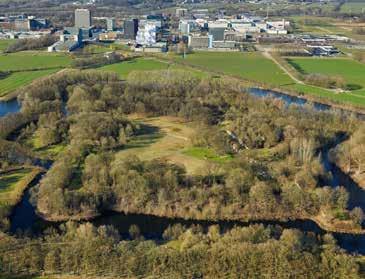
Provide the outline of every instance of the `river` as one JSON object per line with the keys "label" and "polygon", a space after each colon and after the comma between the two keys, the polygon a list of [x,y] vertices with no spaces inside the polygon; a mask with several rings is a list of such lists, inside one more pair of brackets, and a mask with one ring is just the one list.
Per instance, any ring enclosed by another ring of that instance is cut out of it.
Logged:
{"label": "river", "polygon": [[17,100],[15,99],[5,102],[3,101],[0,101],[0,117],[2,117],[8,114],[17,112],[20,110],[20,106]]}
{"label": "river", "polygon": [[[222,230],[226,230],[236,226],[246,226],[252,224],[262,223],[265,225],[278,225],[284,228],[293,228],[308,232],[313,232],[317,234],[323,234],[326,232],[318,226],[315,222],[309,220],[305,221],[290,221],[286,222],[268,221],[243,222],[225,221],[216,222],[193,220],[173,219],[140,214],[128,214],[109,212],[91,221],[96,225],[101,225],[112,224],[119,230],[122,235],[127,236],[130,225],[135,224],[140,228],[142,234],[149,239],[160,239],[164,230],[170,225],[177,224],[181,224],[185,226],[199,225],[206,229],[209,225],[219,224]],[[45,228],[54,227],[58,227],[59,223],[48,222],[39,217],[36,213],[34,205],[30,202],[31,192],[38,183],[40,178],[38,177],[25,192],[21,202],[14,209],[11,218],[11,233],[15,233],[19,231],[27,231],[33,235],[41,234]],[[322,162],[324,167],[327,172],[331,173],[331,179],[326,184],[333,187],[344,185],[350,194],[349,205],[350,210],[358,205],[365,211],[365,191],[358,187],[354,181],[328,160],[328,148],[322,151]],[[333,235],[337,240],[339,246],[348,251],[365,255],[365,235],[358,235],[334,233]],[[290,96],[277,92],[255,88],[251,88],[248,93],[257,97],[270,97],[283,100],[288,105],[295,104],[299,106],[304,106],[307,102],[304,98]],[[0,108],[4,107],[2,116],[8,113],[15,112],[20,109],[19,105],[15,106],[2,106],[0,101]],[[321,111],[330,111],[331,107],[327,105],[317,103],[313,103],[314,109]],[[357,115],[362,118],[365,115]]]}

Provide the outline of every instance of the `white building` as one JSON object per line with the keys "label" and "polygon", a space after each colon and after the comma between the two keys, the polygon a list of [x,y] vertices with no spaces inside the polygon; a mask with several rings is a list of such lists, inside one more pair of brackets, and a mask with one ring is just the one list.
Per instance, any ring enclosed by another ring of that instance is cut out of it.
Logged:
{"label": "white building", "polygon": [[137,35],[136,40],[137,45],[148,46],[155,44],[157,40],[156,37],[156,33],[157,29],[156,25],[150,23],[146,23],[143,27],[139,29]]}

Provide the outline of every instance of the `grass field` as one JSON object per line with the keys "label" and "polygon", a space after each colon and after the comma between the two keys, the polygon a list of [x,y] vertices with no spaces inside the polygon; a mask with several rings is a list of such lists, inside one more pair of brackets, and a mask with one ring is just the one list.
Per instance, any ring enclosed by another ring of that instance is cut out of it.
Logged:
{"label": "grass field", "polygon": [[147,59],[139,58],[133,60],[121,62],[121,63],[114,64],[108,65],[100,68],[98,69],[103,70],[115,72],[121,76],[122,78],[126,78],[129,73],[133,71],[140,71],[161,70],[168,69],[169,65],[168,63],[161,62],[154,59]]}
{"label": "grass field", "polygon": [[166,69],[175,70],[186,70],[198,77],[205,77],[209,75],[208,73],[194,69],[181,65],[162,61],[152,58],[138,58],[136,59],[122,62],[101,67],[100,70],[109,71],[115,72],[120,75],[121,78],[126,78],[130,72],[135,71],[142,71],[163,70],[168,70]]}
{"label": "grass field", "polygon": [[0,199],[1,201],[5,194],[6,195],[10,192],[12,192],[16,187],[17,183],[26,177],[31,171],[31,169],[21,169],[23,170],[14,171],[0,176]]}
{"label": "grass field", "polygon": [[0,52],[2,52],[6,50],[8,46],[14,42],[16,41],[12,39],[1,39],[0,42]]}
{"label": "grass field", "polygon": [[116,156],[123,156],[135,155],[143,160],[162,159],[172,163],[174,163],[185,166],[188,173],[197,173],[204,169],[209,161],[213,163],[220,162],[225,162],[226,158],[221,157],[217,155],[212,151],[208,149],[193,148],[190,138],[196,132],[191,123],[185,123],[182,119],[173,117],[137,118],[133,117],[131,119],[141,124],[144,132],[139,135],[133,137],[126,146],[126,148],[118,152]]}
{"label": "grass field", "polygon": [[21,53],[6,54],[0,55],[0,67],[2,71],[22,71],[36,69],[63,68],[69,66],[72,59],[68,56],[60,54],[53,54],[33,52],[19,52]]}
{"label": "grass field", "polygon": [[253,81],[267,83],[276,86],[281,86],[293,83],[293,80],[276,65],[270,60],[264,57],[259,53],[221,52],[198,52],[187,55],[186,59],[177,56],[173,57],[176,61],[200,67],[207,70],[235,76]]}
{"label": "grass field", "polygon": [[5,54],[0,55],[0,69],[3,71],[10,71],[10,74],[4,78],[0,80],[0,98],[15,90],[21,87],[29,84],[36,79],[56,72],[70,65],[71,61],[71,57],[61,54],[53,54],[34,52],[19,52],[21,53]]}
{"label": "grass field", "polygon": [[290,58],[290,63],[294,65],[296,69],[305,74],[309,74],[316,73],[323,74],[331,76],[340,76],[349,84],[354,84],[358,85],[362,87],[362,89],[352,91],[351,94],[357,95],[365,97],[365,65],[358,62],[350,59],[318,58]]}
{"label": "grass field", "polygon": [[0,174],[0,206],[8,205],[12,206],[17,203],[21,196],[23,192],[28,185],[40,171],[39,169],[25,168],[23,169],[14,170],[4,174]]}
{"label": "grass field", "polygon": [[365,14],[365,2],[361,2],[360,0],[357,2],[348,2],[342,5],[341,8],[341,12],[345,13],[360,14]]}
{"label": "grass field", "polygon": [[64,151],[67,145],[64,143],[55,144],[50,146],[44,147],[43,148],[41,144],[39,138],[35,132],[33,136],[26,140],[25,144],[37,155],[37,157],[44,159],[48,159],[55,160],[60,153]]}
{"label": "grass field", "polygon": [[49,75],[58,71],[58,69],[52,69],[48,70],[29,71],[21,72],[16,72],[11,74],[5,78],[4,79],[0,79],[0,97],[4,96],[13,91],[23,86],[25,86],[31,83],[35,79]]}

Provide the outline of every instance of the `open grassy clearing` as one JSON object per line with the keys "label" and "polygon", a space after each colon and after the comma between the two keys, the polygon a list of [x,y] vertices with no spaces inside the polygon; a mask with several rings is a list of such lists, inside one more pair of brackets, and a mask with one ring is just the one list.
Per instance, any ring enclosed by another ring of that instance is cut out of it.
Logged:
{"label": "open grassy clearing", "polygon": [[0,39],[0,52],[1,52],[5,51],[8,47],[10,45],[16,41],[13,39]]}
{"label": "open grassy clearing", "polygon": [[140,135],[134,136],[128,143],[125,148],[117,153],[116,156],[126,156],[135,155],[144,160],[150,160],[160,158],[180,165],[184,165],[189,173],[196,173],[202,170],[206,166],[207,162],[224,162],[226,160],[215,154],[212,150],[206,149],[193,148],[190,138],[196,132],[192,123],[188,123],[179,118],[166,116],[166,117],[143,118],[133,117],[132,118],[135,122],[140,123],[143,131]]}
{"label": "open grassy clearing", "polygon": [[0,79],[0,97],[4,96],[13,91],[14,91],[19,88],[25,86],[29,84],[36,79],[39,78],[49,75],[58,71],[60,69],[50,69],[46,70],[28,71],[22,72],[18,72],[12,73],[6,77],[2,79]]}
{"label": "open grassy clearing", "polygon": [[64,151],[67,146],[65,143],[61,143],[45,147],[42,146],[40,142],[39,138],[36,133],[26,141],[25,144],[31,148],[32,152],[34,152],[39,158],[50,159],[55,160],[60,153]]}
{"label": "open grassy clearing", "polygon": [[15,205],[19,200],[23,192],[28,185],[36,176],[36,175],[40,173],[40,169],[36,168],[23,168],[25,169],[20,169],[7,172],[0,175],[0,207],[5,205],[11,206]]}
{"label": "open grassy clearing", "polygon": [[2,71],[23,71],[37,69],[64,68],[70,65],[71,59],[69,56],[61,54],[54,54],[34,52],[20,52],[18,53],[8,54],[4,54],[0,56],[0,66]]}
{"label": "open grassy clearing", "polygon": [[195,53],[187,55],[186,60],[179,56],[174,56],[174,60],[190,65],[197,66],[207,70],[235,76],[253,81],[267,83],[276,86],[281,86],[293,83],[293,80],[285,73],[273,62],[265,57],[260,53],[221,52],[195,52]]}
{"label": "open grassy clearing", "polygon": [[17,183],[23,179],[27,175],[31,172],[31,169],[20,169],[22,170],[12,171],[11,172],[1,175],[0,176],[0,199],[6,194],[12,191],[16,188]]}

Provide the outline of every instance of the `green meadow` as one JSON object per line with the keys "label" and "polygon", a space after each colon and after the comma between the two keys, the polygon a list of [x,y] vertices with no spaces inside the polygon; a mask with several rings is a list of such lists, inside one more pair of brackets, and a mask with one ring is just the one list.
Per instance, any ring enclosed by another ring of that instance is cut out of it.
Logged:
{"label": "green meadow", "polygon": [[0,80],[0,98],[21,87],[29,84],[35,79],[49,75],[58,71],[70,65],[71,59],[69,56],[61,54],[52,54],[36,52],[21,52],[17,53],[7,54],[0,55],[0,67],[1,71],[9,72],[10,73],[1,79]]}
{"label": "green meadow", "polygon": [[293,80],[285,73],[273,62],[263,56],[259,53],[226,52],[205,52],[196,52],[192,54],[188,54],[184,60],[181,56],[175,56],[174,60],[188,65],[197,66],[208,71],[211,71],[219,73],[226,74],[253,81],[260,82],[276,86],[281,86],[293,83]]}
{"label": "green meadow", "polygon": [[48,70],[43,70],[31,71],[17,72],[13,73],[2,79],[0,79],[0,97],[2,97],[6,95],[11,92],[12,92],[21,87],[30,84],[33,80],[49,75],[58,71],[58,69],[52,69]]}
{"label": "green meadow", "polygon": [[0,52],[1,52],[5,51],[8,47],[8,46],[14,42],[16,41],[12,39],[0,39]]}
{"label": "green meadow", "polygon": [[123,78],[126,78],[129,73],[133,71],[141,71],[162,70],[169,68],[169,64],[164,62],[159,61],[154,59],[149,59],[137,58],[139,59],[135,59],[105,66],[104,66],[98,69],[102,70],[115,72],[118,74]]}
{"label": "green meadow", "polygon": [[316,73],[331,76],[339,76],[343,78],[347,82],[345,83],[361,86],[362,88],[358,90],[351,91],[351,94],[360,96],[365,98],[365,64],[360,63],[354,60],[349,59],[335,58],[291,58],[287,60],[300,72],[304,74],[312,74]]}
{"label": "green meadow", "polygon": [[164,70],[170,69],[173,70],[187,70],[191,73],[200,78],[205,77],[209,75],[209,73],[202,71],[197,70],[183,65],[163,61],[153,58],[136,58],[136,59],[125,61],[118,63],[105,66],[98,68],[101,70],[114,72],[118,74],[122,78],[126,78],[130,72],[137,71],[143,71]]}
{"label": "green meadow", "polygon": [[71,57],[61,54],[54,54],[34,52],[21,52],[17,53],[7,54],[0,55],[0,67],[2,71],[21,71],[38,69],[63,68],[69,66],[71,61]]}

